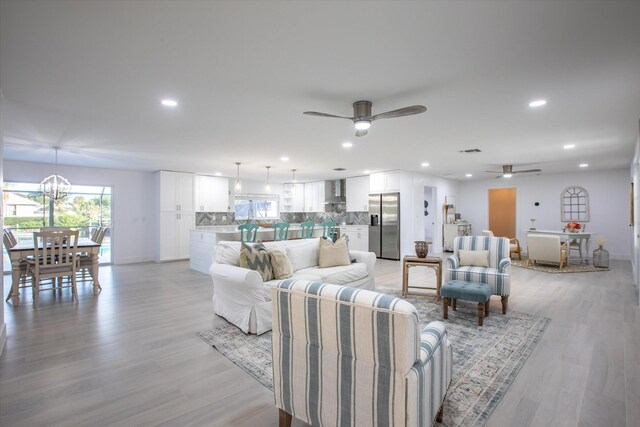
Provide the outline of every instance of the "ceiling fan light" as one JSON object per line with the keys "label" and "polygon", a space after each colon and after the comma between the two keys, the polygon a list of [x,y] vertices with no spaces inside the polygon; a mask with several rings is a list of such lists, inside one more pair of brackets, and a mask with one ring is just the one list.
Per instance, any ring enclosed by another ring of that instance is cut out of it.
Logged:
{"label": "ceiling fan light", "polygon": [[356,121],[355,122],[355,128],[358,130],[366,130],[370,128],[371,124],[372,123],[368,120],[358,120]]}
{"label": "ceiling fan light", "polygon": [[503,176],[503,178],[511,178],[513,175],[510,173],[504,173]]}

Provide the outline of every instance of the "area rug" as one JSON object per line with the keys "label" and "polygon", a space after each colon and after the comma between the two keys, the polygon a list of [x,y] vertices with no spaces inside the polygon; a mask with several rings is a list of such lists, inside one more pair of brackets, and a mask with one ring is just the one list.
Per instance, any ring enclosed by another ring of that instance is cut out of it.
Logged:
{"label": "area rug", "polygon": [[601,268],[588,264],[577,264],[570,263],[561,270],[558,265],[548,264],[534,264],[532,263],[528,266],[526,266],[526,257],[522,260],[512,260],[512,266],[538,271],[549,273],[575,273],[608,271],[608,268]]}
{"label": "area rug", "polygon": [[[510,311],[505,315],[498,313],[500,304],[496,302],[490,316],[485,318],[483,327],[477,326],[477,304],[461,302],[456,312],[449,310],[449,318],[446,322],[454,353],[453,379],[445,401],[443,426],[483,426],[539,341],[551,319]],[[246,335],[233,325],[226,324],[215,328],[197,332],[196,334],[269,389],[272,389],[271,331],[260,336]],[[442,306],[432,297],[408,296],[407,300],[417,307],[422,327],[430,321],[442,319]]]}

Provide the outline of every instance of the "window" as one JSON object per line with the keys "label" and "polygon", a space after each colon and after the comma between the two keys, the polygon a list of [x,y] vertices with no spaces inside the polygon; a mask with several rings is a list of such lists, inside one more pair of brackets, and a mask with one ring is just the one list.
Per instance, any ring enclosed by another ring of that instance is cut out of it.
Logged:
{"label": "window", "polygon": [[279,197],[274,195],[250,195],[237,195],[235,198],[235,220],[276,219],[279,217]]}
{"label": "window", "polygon": [[589,221],[588,193],[584,188],[576,186],[571,186],[564,190],[561,196],[561,220],[565,222],[576,221]]}

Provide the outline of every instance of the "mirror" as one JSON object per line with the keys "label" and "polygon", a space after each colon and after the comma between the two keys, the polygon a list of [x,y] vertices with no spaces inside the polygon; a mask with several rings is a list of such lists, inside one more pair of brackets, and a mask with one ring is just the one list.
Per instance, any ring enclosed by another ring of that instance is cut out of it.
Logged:
{"label": "mirror", "polygon": [[571,186],[564,190],[561,196],[561,217],[563,222],[578,221],[589,221],[589,216],[588,193],[584,188],[576,186]]}

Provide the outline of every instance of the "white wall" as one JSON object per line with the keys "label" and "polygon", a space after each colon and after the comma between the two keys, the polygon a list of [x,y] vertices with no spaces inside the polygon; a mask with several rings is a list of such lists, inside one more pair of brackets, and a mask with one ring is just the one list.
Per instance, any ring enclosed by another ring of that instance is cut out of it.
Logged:
{"label": "white wall", "polygon": [[[530,219],[535,217],[535,228],[541,229],[561,230],[563,223],[560,216],[560,199],[562,191],[569,186],[579,186],[585,188],[589,195],[590,219],[587,223],[587,230],[606,239],[605,249],[609,250],[611,258],[629,260],[631,255],[630,206],[630,181],[628,169],[602,171],[584,171],[560,174],[517,176],[510,179],[494,179],[461,183],[457,211],[462,213],[467,220],[472,223],[472,230],[475,235],[481,230],[488,228],[488,190],[494,188],[516,188],[516,234],[522,245],[526,248],[526,231],[530,226]],[[595,249],[595,241],[592,240],[591,250]],[[541,206],[535,207],[534,202],[539,202]]]}
{"label": "white wall", "polygon": [[640,252],[640,207],[639,203],[640,185],[640,135],[636,143],[634,159],[631,168],[630,180],[634,183],[633,202],[635,208],[634,211],[634,226],[631,235],[631,247],[632,257],[631,257],[636,295],[638,296],[638,302],[640,305],[640,276],[639,272]]}
{"label": "white wall", "polygon": [[[3,177],[3,167],[2,163],[3,155],[3,126],[2,111],[4,111],[4,102],[2,90],[0,88],[0,223],[3,223],[2,213],[4,212],[3,199],[2,184],[4,180]],[[0,355],[2,355],[6,342],[6,324],[4,320],[4,303],[0,309]],[[4,286],[4,276],[0,274],[0,295],[5,295]],[[0,250],[0,266],[3,262],[3,252]]]}
{"label": "white wall", "polygon": [[[96,185],[113,187],[112,200],[112,263],[119,264],[149,261],[153,259],[154,248],[150,242],[155,241],[154,237],[153,221],[156,214],[153,203],[155,190],[153,174],[149,172],[143,172],[58,165],[58,173],[68,179],[72,185]],[[4,181],[39,183],[43,178],[53,173],[53,166],[49,164],[24,162],[4,160]]]}

